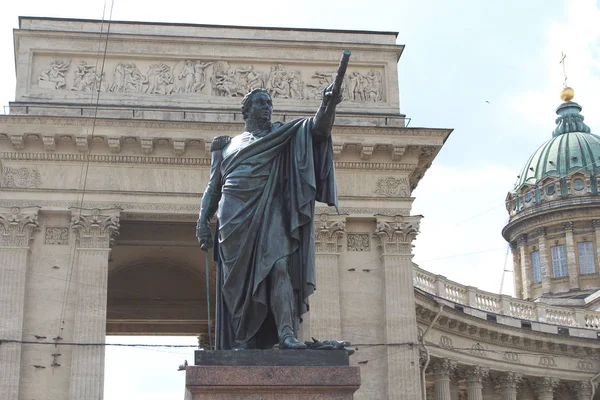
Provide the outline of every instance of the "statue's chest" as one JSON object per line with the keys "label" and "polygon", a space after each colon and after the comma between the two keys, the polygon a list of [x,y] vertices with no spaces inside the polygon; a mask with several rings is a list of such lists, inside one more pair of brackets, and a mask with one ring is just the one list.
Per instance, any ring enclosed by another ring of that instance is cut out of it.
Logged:
{"label": "statue's chest", "polygon": [[249,132],[245,132],[241,134],[234,137],[230,142],[223,150],[223,157],[227,157],[227,156],[237,152],[246,147],[254,142],[260,138],[257,137]]}

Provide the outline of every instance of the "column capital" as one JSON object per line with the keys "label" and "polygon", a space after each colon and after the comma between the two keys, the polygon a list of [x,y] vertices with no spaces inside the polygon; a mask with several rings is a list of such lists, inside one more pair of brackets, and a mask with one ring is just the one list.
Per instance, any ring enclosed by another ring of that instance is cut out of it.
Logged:
{"label": "column capital", "polygon": [[555,389],[560,383],[560,379],[555,378],[551,377],[543,377],[531,382],[531,386],[535,393],[539,396],[553,394]]}
{"label": "column capital", "polygon": [[567,222],[562,224],[562,229],[565,231],[573,231],[574,227],[574,223],[572,222]]}
{"label": "column capital", "polygon": [[588,399],[591,397],[592,393],[592,386],[589,381],[580,381],[570,384],[571,387],[578,397],[578,399]]}
{"label": "column capital", "polygon": [[476,383],[483,383],[483,380],[487,378],[489,373],[489,369],[481,366],[475,365],[477,366],[471,366],[466,368],[464,372],[467,382]]}
{"label": "column capital", "polygon": [[78,248],[109,248],[113,243],[113,237],[117,235],[120,227],[119,218],[120,220],[120,209],[107,209],[103,210],[97,209],[72,208],[71,213],[71,228],[78,233]]}
{"label": "column capital", "polygon": [[517,237],[517,246],[521,247],[526,245],[527,244],[528,236],[527,234],[522,234]]}
{"label": "column capital", "polygon": [[392,216],[376,215],[377,225],[375,231],[374,236],[380,240],[380,245],[384,255],[411,255],[412,242],[416,237],[419,232],[420,222],[421,216]]}
{"label": "column capital", "polygon": [[600,219],[594,219],[593,221],[592,219],[592,224],[595,229],[600,228]]}
{"label": "column capital", "polygon": [[547,231],[545,227],[540,227],[535,230],[536,234],[540,236],[541,237],[545,237],[547,233]]}
{"label": "column capital", "polygon": [[346,227],[346,215],[339,215],[319,214],[318,218],[315,222],[315,235],[316,253],[339,253],[340,239],[345,233]]}
{"label": "column capital", "polygon": [[445,358],[440,358],[431,361],[431,367],[435,375],[440,376],[446,376],[449,378],[451,374],[456,368],[456,361]]}
{"label": "column capital", "polygon": [[0,246],[5,247],[28,247],[34,231],[39,228],[38,215],[38,207],[33,207],[21,208],[17,207],[9,208],[0,207]]}
{"label": "column capital", "polygon": [[522,375],[515,372],[509,371],[502,374],[498,377],[498,383],[502,388],[509,389],[516,389],[519,384],[522,380]]}

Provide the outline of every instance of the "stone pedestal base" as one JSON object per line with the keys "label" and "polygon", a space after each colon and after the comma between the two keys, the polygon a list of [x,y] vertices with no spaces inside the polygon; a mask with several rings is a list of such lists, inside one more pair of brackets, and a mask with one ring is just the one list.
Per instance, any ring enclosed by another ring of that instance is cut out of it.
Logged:
{"label": "stone pedestal base", "polygon": [[[291,363],[277,363],[277,358],[284,360],[291,352],[300,353],[307,359],[314,357],[323,360],[331,357],[325,351],[244,351],[240,358],[248,360],[247,354],[252,352],[256,361],[253,366],[245,362],[232,362],[237,352],[223,352],[222,363],[231,365],[215,365],[215,357],[211,356],[211,365],[187,366],[186,371],[186,400],[231,400],[236,399],[263,400],[351,400],[355,391],[360,387],[360,372],[358,367],[350,367],[346,365],[326,365],[321,361],[319,366],[311,365],[281,365]],[[263,365],[266,358],[276,365]]]}

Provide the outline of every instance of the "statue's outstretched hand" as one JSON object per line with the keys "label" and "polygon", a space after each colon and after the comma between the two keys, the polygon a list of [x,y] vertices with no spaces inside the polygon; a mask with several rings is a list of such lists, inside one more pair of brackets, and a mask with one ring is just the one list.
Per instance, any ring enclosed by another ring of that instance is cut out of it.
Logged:
{"label": "statue's outstretched hand", "polygon": [[323,102],[325,106],[329,105],[329,103],[333,101],[333,105],[336,105],[342,102],[343,98],[343,89],[337,94],[338,95],[334,94],[333,89],[334,83],[331,83],[330,85],[326,87],[323,91]]}
{"label": "statue's outstretched hand", "polygon": [[197,224],[196,235],[200,244],[201,250],[206,251],[213,246],[213,242],[211,230],[209,224],[203,223],[199,220]]}

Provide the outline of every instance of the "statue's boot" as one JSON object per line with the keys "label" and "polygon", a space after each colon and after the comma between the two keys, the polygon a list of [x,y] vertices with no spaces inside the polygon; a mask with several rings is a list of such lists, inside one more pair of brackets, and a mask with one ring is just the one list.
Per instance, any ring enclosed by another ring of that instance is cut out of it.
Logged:
{"label": "statue's boot", "polygon": [[277,261],[274,265],[269,275],[270,291],[270,306],[278,331],[278,335],[280,344],[279,349],[306,349],[306,345],[295,338],[293,327],[293,319],[295,314],[294,305],[294,296],[293,289],[287,268],[288,266],[287,259],[284,258]]}
{"label": "statue's boot", "polygon": [[282,350],[292,349],[293,350],[302,350],[307,348],[306,344],[303,342],[299,341],[295,338],[292,336],[288,336],[282,340],[279,345],[279,349]]}
{"label": "statue's boot", "polygon": [[256,349],[256,342],[255,338],[253,338],[248,341],[243,343],[236,344],[232,349],[233,350],[247,350]]}

